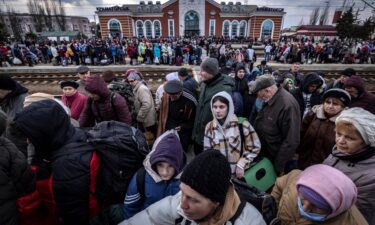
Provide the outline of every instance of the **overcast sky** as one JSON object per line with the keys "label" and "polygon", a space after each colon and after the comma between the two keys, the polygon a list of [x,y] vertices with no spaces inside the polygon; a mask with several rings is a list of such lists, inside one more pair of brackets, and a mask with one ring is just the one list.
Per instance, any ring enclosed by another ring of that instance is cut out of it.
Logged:
{"label": "overcast sky", "polygon": [[[247,4],[279,8],[283,8],[286,13],[284,21],[284,28],[299,25],[303,19],[304,24],[308,24],[310,15],[313,9],[320,6],[322,9],[326,4],[327,0],[303,0],[301,1],[295,0],[233,0],[234,3],[238,1],[243,4],[247,2]],[[75,15],[87,17],[92,21],[94,21],[94,16],[96,8],[102,6],[108,7],[116,5],[129,4],[138,4],[140,0],[125,0],[121,1],[117,0],[63,0],[67,15]],[[5,5],[10,5],[20,12],[28,12],[26,5],[27,0],[1,0],[0,4],[2,11],[5,11]],[[340,8],[345,0],[334,0],[330,0],[330,16],[328,21],[331,22],[333,15],[335,9]],[[364,4],[361,0],[346,0],[348,2],[355,3],[355,7],[363,8]],[[369,6],[365,11],[361,12],[361,18],[365,18],[372,14]],[[364,0],[371,3],[375,1],[375,0]],[[165,0],[161,0],[161,4],[167,1]],[[157,0],[153,0],[154,4]],[[224,1],[229,2],[229,0],[224,0]],[[223,1],[221,0],[217,2]]]}

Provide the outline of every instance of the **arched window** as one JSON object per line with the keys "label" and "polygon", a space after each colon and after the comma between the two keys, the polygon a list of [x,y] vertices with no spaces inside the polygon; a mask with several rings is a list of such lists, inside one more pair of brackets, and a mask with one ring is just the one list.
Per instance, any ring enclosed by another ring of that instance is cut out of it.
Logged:
{"label": "arched window", "polygon": [[144,35],[143,22],[141,21],[137,21],[136,25],[137,29],[137,34],[139,37],[143,37]]}
{"label": "arched window", "polygon": [[111,37],[114,38],[121,38],[122,32],[121,26],[120,22],[116,19],[111,19],[108,23],[109,32]]}
{"label": "arched window", "polygon": [[233,37],[237,36],[238,26],[239,25],[237,21],[233,21],[232,23],[231,36],[232,37]]}
{"label": "arched window", "polygon": [[223,35],[224,37],[228,37],[229,36],[229,32],[230,22],[228,21],[224,21],[223,26]]}
{"label": "arched window", "polygon": [[185,23],[185,30],[184,32],[186,36],[196,36],[200,34],[199,25],[199,15],[196,11],[190,10],[185,15],[184,21]]}
{"label": "arched window", "polygon": [[148,38],[152,38],[152,25],[151,21],[146,21],[145,24],[146,37]]}
{"label": "arched window", "polygon": [[246,35],[246,28],[247,24],[246,21],[242,21],[240,22],[239,31],[239,37],[245,37]]}
{"label": "arched window", "polygon": [[272,39],[272,36],[274,24],[272,20],[266,19],[268,20],[263,21],[261,29],[262,29],[261,35],[261,39],[270,38]]}
{"label": "arched window", "polygon": [[161,28],[160,21],[156,21],[158,20],[154,21],[154,31],[155,37],[160,37],[161,35]]}

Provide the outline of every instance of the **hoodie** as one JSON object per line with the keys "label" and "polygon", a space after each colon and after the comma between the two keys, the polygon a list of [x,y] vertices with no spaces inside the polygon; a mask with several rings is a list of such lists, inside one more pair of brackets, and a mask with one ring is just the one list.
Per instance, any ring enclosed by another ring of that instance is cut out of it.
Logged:
{"label": "hoodie", "polygon": [[[212,149],[219,150],[228,160],[231,166],[232,175],[235,173],[236,166],[243,169],[247,169],[249,165],[259,152],[261,147],[260,141],[254,129],[246,119],[242,123],[244,136],[244,140],[241,139],[239,127],[239,122],[237,117],[234,113],[234,107],[232,97],[227,92],[223,91],[213,96],[210,103],[213,117],[213,120],[206,125],[204,136],[204,150]],[[228,113],[223,124],[218,121],[212,109],[213,99],[217,96],[221,96],[228,100],[229,103],[228,108]],[[243,142],[243,153],[241,156],[242,140]]]}
{"label": "hoodie", "polygon": [[[179,190],[180,181],[180,177],[182,170],[186,164],[186,160],[179,138],[177,131],[173,130],[168,130],[155,140],[152,151],[148,154],[143,163],[144,167],[146,171],[144,179],[144,191],[143,196],[146,198],[142,199],[137,186],[137,172],[133,177],[129,185],[124,203],[124,215],[126,220],[155,202],[156,202],[164,198],[164,197],[176,194]],[[176,172],[170,181],[164,181],[159,175],[156,170],[156,164],[159,162],[167,162],[175,168]]]}
{"label": "hoodie", "polygon": [[375,114],[375,103],[374,105],[375,99],[375,95],[367,91],[365,87],[365,84],[362,78],[358,76],[353,75],[347,79],[344,85],[344,87],[353,87],[357,89],[358,91],[358,96],[359,97],[355,98],[352,96],[351,104],[350,102],[349,108],[358,107],[362,108],[374,114]]}

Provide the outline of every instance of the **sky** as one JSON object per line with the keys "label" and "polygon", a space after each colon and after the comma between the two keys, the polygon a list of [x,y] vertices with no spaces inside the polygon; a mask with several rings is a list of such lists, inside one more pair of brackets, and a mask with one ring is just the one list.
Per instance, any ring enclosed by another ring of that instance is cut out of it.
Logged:
{"label": "sky", "polygon": [[[324,8],[327,1],[329,1],[330,7],[330,16],[328,21],[332,21],[333,15],[335,10],[342,7],[344,1],[351,3],[355,3],[355,7],[362,9],[364,5],[363,1],[368,1],[375,8],[375,0],[301,0],[303,1],[293,0],[231,0],[234,2],[241,2],[242,4],[246,3],[252,5],[256,5],[260,7],[264,6],[276,8],[284,8],[285,13],[283,28],[300,25],[301,23],[308,24],[311,13],[315,7],[319,7]],[[129,4],[138,4],[140,0],[125,0],[121,1],[117,0],[62,0],[66,11],[67,15],[83,16],[89,18],[91,22],[95,20],[94,14],[95,14],[96,7],[108,7],[116,5]],[[0,0],[0,6],[2,11],[6,10],[6,5],[10,5],[16,10],[20,12],[27,12],[26,0]],[[369,17],[372,13],[371,8],[367,7],[365,10],[360,12],[360,20]],[[222,1],[229,2],[229,0],[215,0],[220,3]],[[162,4],[168,0],[160,0]],[[154,4],[157,0],[153,0]]]}

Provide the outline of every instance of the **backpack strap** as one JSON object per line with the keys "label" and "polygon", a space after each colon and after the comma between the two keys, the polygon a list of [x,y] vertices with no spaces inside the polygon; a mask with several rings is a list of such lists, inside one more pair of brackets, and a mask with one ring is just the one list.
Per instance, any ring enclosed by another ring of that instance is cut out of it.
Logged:
{"label": "backpack strap", "polygon": [[229,220],[232,223],[230,224],[235,224],[235,221],[238,219],[246,205],[246,201],[241,201],[241,202],[236,212],[233,217]]}
{"label": "backpack strap", "polygon": [[238,126],[240,133],[241,142],[241,146],[240,157],[242,157],[244,150],[244,140],[245,142],[243,127],[243,121],[242,119],[240,120],[239,118],[238,122]]}
{"label": "backpack strap", "polygon": [[140,195],[140,201],[143,203],[145,199],[145,179],[146,171],[144,167],[143,166],[137,171],[136,178],[136,183],[138,191],[138,192]]}

